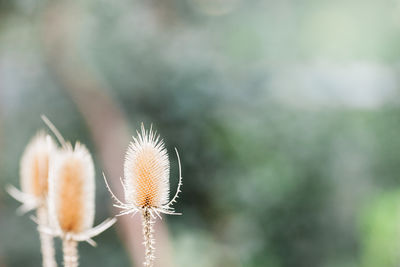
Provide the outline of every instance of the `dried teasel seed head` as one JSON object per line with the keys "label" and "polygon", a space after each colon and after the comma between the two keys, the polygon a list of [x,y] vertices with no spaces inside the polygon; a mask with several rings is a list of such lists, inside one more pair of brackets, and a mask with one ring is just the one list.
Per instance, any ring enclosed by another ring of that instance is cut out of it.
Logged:
{"label": "dried teasel seed head", "polygon": [[24,193],[32,195],[43,200],[47,196],[48,190],[49,163],[51,157],[56,151],[57,147],[52,138],[44,132],[39,132],[29,143],[26,148],[21,159],[20,170],[21,186]]}
{"label": "dried teasel seed head", "polygon": [[94,220],[95,194],[94,168],[92,158],[89,152],[84,145],[77,143],[73,149],[71,144],[67,143],[56,155],[50,166],[49,185],[49,195],[48,200],[50,220],[54,227],[63,233],[69,233],[78,234],[91,228]]}
{"label": "dried teasel seed head", "polygon": [[149,207],[159,208],[168,203],[169,195],[169,169],[170,169],[168,156],[163,142],[152,130],[146,131],[142,123],[141,133],[137,133],[137,137],[133,137],[133,142],[131,142],[128,148],[124,164],[124,178],[125,198],[126,202],[142,208]]}

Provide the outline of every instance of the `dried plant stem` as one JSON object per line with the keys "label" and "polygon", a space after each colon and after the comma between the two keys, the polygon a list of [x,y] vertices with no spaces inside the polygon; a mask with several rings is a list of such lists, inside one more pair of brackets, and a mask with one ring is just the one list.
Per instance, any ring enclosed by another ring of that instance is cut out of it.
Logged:
{"label": "dried plant stem", "polygon": [[64,238],[63,243],[63,252],[64,266],[67,267],[78,267],[78,245],[77,241],[69,239],[70,238]]}
{"label": "dried plant stem", "polygon": [[[56,267],[57,265],[55,259],[55,252],[54,248],[53,237],[50,235],[46,233],[39,231],[41,246],[42,255],[43,267]],[[47,208],[46,206],[42,206],[37,209],[37,216],[39,225],[46,226],[48,225],[48,221]]]}
{"label": "dried plant stem", "polygon": [[145,253],[145,259],[144,266],[147,267],[152,267],[154,263],[155,255],[154,256],[155,250],[155,241],[153,236],[154,230],[154,223],[155,223],[148,209],[146,208],[145,208],[142,214],[143,233],[144,237]]}

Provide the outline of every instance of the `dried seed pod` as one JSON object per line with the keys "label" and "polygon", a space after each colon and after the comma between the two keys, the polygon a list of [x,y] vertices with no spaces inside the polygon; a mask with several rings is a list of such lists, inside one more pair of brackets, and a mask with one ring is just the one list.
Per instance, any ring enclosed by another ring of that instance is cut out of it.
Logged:
{"label": "dried seed pod", "polygon": [[[23,204],[17,211],[23,213],[33,209],[37,209],[37,222],[40,227],[48,227],[48,212],[46,200],[48,193],[48,184],[49,166],[53,156],[56,153],[57,147],[55,143],[51,137],[43,132],[39,132],[28,144],[23,154],[20,165],[20,176],[22,192],[9,185],[7,189],[8,193]],[[57,266],[54,255],[55,254],[52,236],[42,232],[40,232],[41,249],[44,267],[53,267]]]}
{"label": "dried seed pod", "polygon": [[63,242],[64,262],[64,266],[69,267],[78,267],[78,252],[77,245],[79,241],[86,241],[95,246],[95,242],[91,238],[99,234],[114,224],[116,219],[108,219],[96,227],[92,228],[94,219],[95,205],[95,176],[93,162],[91,155],[84,145],[76,143],[74,149],[70,143],[65,143],[62,149],[58,151],[50,165],[49,182],[49,192],[48,201],[50,222],[52,226],[51,228],[43,228],[40,230],[62,238]]}
{"label": "dried seed pod", "polygon": [[155,257],[155,250],[154,246],[155,242],[153,236],[154,229],[153,228],[155,215],[160,217],[160,213],[179,215],[171,206],[175,203],[182,185],[181,168],[178,151],[175,149],[178,158],[179,170],[179,181],[177,191],[173,198],[169,202],[169,172],[170,168],[168,156],[164,143],[152,130],[146,131],[142,123],[141,133],[137,132],[137,137],[134,137],[128,148],[124,165],[124,178],[122,182],[124,188],[125,198],[125,203],[119,200],[112,192],[106,180],[106,185],[112,196],[117,202],[114,206],[123,209],[119,215],[134,214],[138,212],[142,214],[145,251],[145,259],[144,266],[153,266]]}
{"label": "dried seed pod", "polygon": [[27,146],[24,152],[21,160],[20,173],[22,191],[27,194],[34,196],[38,199],[43,200],[47,197],[48,187],[48,179],[49,163],[51,156],[56,150],[56,146],[52,138],[48,135],[43,132],[39,132],[32,140]]}
{"label": "dried seed pod", "polygon": [[94,173],[94,168],[92,158],[85,146],[77,142],[73,149],[69,143],[59,151],[55,157],[50,168],[49,191],[48,203],[50,211],[51,221],[57,229],[64,233],[72,233],[77,234],[89,229],[92,227],[94,219],[95,192]]}
{"label": "dried seed pod", "polygon": [[137,138],[134,137],[134,142],[130,143],[126,156],[124,167],[125,198],[126,202],[143,208],[145,207],[152,208],[150,207],[160,208],[168,202],[169,194],[169,169],[170,169],[168,156],[163,141],[156,137],[152,131],[146,132],[144,128],[142,128],[142,135],[138,134]]}

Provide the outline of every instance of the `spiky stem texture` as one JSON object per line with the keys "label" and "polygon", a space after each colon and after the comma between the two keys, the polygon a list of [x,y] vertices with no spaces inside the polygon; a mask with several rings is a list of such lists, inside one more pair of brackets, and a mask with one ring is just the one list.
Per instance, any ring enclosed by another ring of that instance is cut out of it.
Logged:
{"label": "spiky stem texture", "polygon": [[[42,257],[43,267],[56,267],[57,265],[55,259],[55,252],[54,248],[53,237],[50,235],[46,233],[39,231],[41,246]],[[37,209],[37,216],[39,225],[46,226],[48,225],[48,222],[47,207],[44,205]]]}
{"label": "spiky stem texture", "polygon": [[78,245],[77,241],[71,239],[65,238],[63,241],[63,252],[64,266],[67,267],[78,267],[79,263],[78,262]]}
{"label": "spiky stem texture", "polygon": [[144,266],[147,267],[153,267],[155,256],[155,241],[153,235],[154,231],[154,227],[153,227],[155,222],[152,217],[149,210],[145,208],[142,214],[143,233],[144,237],[145,255],[145,259]]}

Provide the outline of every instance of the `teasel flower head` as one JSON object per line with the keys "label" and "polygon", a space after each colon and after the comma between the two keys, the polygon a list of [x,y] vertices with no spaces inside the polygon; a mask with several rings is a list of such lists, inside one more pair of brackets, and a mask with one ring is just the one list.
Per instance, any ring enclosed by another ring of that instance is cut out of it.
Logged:
{"label": "teasel flower head", "polygon": [[49,191],[48,198],[49,216],[51,228],[42,228],[41,230],[55,236],[60,236],[63,240],[86,241],[94,246],[96,244],[91,238],[101,233],[115,223],[115,219],[108,219],[98,226],[92,228],[94,219],[95,203],[95,175],[92,157],[86,147],[80,143],[76,143],[74,147],[69,143],[64,143],[63,147],[57,152],[50,166],[49,177]]}
{"label": "teasel flower head", "polygon": [[20,179],[22,191],[19,190],[12,186],[8,186],[7,190],[9,194],[22,203],[22,205],[18,210],[19,213],[24,213],[30,210],[35,209],[45,204],[48,192],[48,184],[49,166],[51,158],[56,152],[57,146],[51,137],[43,131],[39,131],[32,139],[27,146],[22,156],[20,166]]}
{"label": "teasel flower head", "polygon": [[92,227],[94,219],[94,203],[95,197],[94,170],[92,158],[85,146],[77,143],[74,148],[69,144],[57,153],[50,169],[49,194],[49,201],[48,201],[52,223],[55,228],[65,233],[79,233]]}
{"label": "teasel flower head", "polygon": [[[9,194],[22,203],[22,207],[18,208],[17,213],[24,213],[30,210],[36,209],[36,217],[34,219],[40,227],[48,227],[48,211],[47,206],[48,186],[49,166],[52,159],[58,148],[52,138],[44,132],[41,131],[36,134],[28,144],[22,156],[20,166],[20,180],[22,191],[20,191],[11,185],[6,188]],[[52,237],[44,233],[39,232],[43,267],[53,267],[57,266],[55,259],[55,252]]]}
{"label": "teasel flower head", "polygon": [[182,184],[181,167],[179,155],[175,148],[178,160],[179,170],[179,180],[177,189],[175,194],[171,200],[169,200],[169,172],[170,168],[168,156],[163,140],[151,129],[146,131],[142,123],[140,134],[138,131],[136,137],[134,137],[128,148],[125,159],[124,168],[124,177],[121,181],[124,190],[125,198],[125,202],[118,199],[112,191],[105,177],[104,177],[106,185],[111,195],[116,202],[114,206],[123,210],[119,215],[123,215],[138,212],[146,209],[160,217],[160,213],[176,215],[182,215],[174,212],[172,205],[176,202],[180,192]]}
{"label": "teasel flower head", "polygon": [[156,133],[151,129],[147,131],[142,123],[140,134],[138,131],[136,137],[134,137],[128,148],[124,164],[124,178],[120,180],[124,189],[125,198],[124,202],[118,199],[113,193],[109,186],[105,177],[106,186],[116,202],[114,206],[121,209],[120,215],[132,214],[133,215],[139,212],[142,214],[144,241],[145,247],[145,266],[153,266],[154,258],[154,249],[153,228],[154,220],[156,215],[161,219],[160,213],[176,215],[181,215],[175,212],[172,206],[176,201],[181,190],[182,183],[181,166],[178,152],[175,148],[178,160],[179,172],[179,177],[178,186],[175,194],[171,200],[169,198],[169,182],[170,166],[167,152],[164,143]]}

